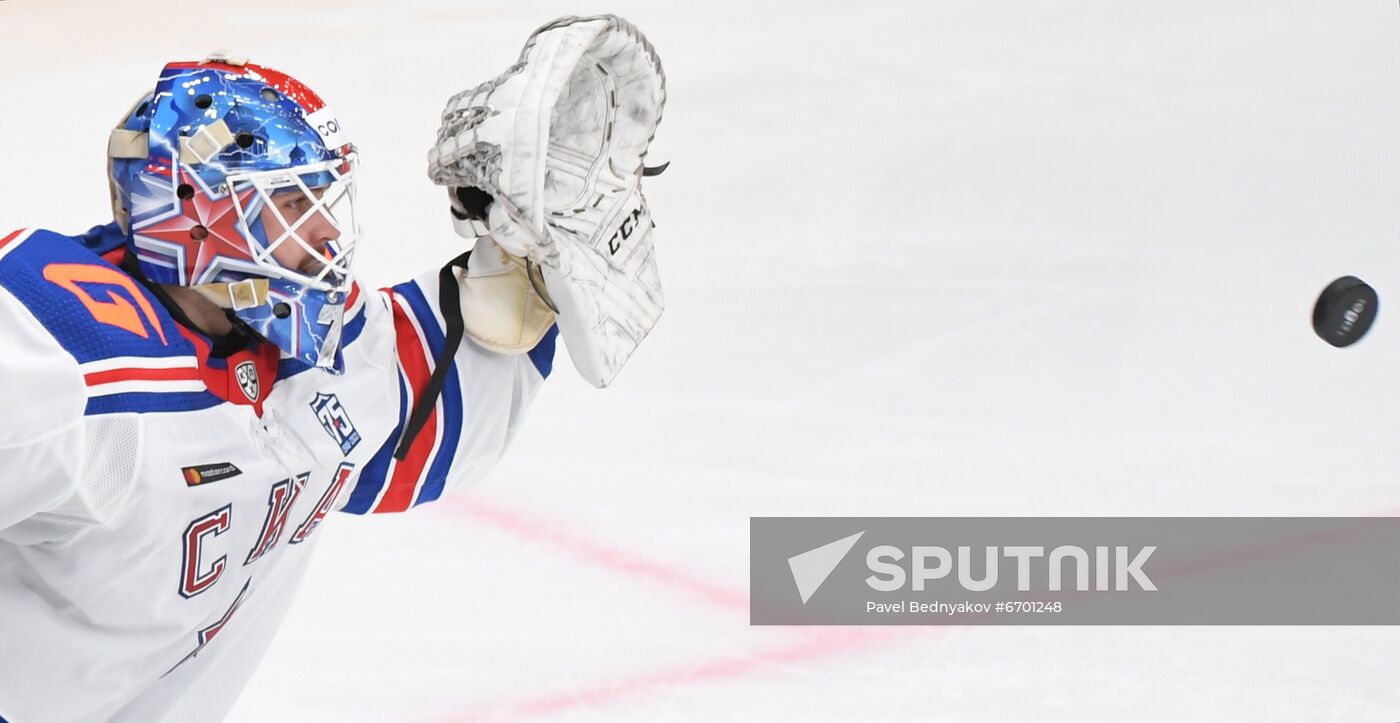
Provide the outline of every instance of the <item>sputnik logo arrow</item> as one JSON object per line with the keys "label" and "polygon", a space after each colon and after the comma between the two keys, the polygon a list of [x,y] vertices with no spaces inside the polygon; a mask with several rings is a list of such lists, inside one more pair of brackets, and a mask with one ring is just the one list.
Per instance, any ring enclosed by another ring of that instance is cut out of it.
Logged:
{"label": "sputnik logo arrow", "polygon": [[804,606],[849,552],[865,531],[863,531],[788,558],[789,566]]}

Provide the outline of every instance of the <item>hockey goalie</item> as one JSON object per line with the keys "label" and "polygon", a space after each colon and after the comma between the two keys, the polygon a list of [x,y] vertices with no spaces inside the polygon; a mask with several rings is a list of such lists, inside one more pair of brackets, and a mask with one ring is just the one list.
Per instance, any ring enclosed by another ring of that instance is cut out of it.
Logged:
{"label": "hockey goalie", "polygon": [[657,320],[663,303],[640,180],[653,172],[642,163],[664,107],[665,84],[657,54],[635,28],[616,17],[562,18],[537,30],[507,74],[452,98],[429,156],[429,176],[448,188],[453,226],[475,243],[439,269],[381,290],[363,288],[355,281],[353,259],[362,240],[356,211],[358,150],[331,106],[291,75],[229,55],[169,64],[112,129],[107,151],[114,219],[79,236],[32,228],[0,233],[0,371],[10,390],[0,439],[0,721],[209,721],[225,716],[281,624],[331,513],[400,513],[482,478],[502,455],[553,365],[556,337],[562,335],[576,369],[595,385],[608,385]]}

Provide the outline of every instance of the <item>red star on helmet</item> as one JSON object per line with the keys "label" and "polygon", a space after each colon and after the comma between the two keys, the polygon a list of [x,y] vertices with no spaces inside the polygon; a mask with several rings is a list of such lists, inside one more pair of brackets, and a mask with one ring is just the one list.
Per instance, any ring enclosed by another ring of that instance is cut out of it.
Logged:
{"label": "red star on helmet", "polygon": [[[220,198],[212,198],[201,190],[195,179],[182,171],[182,182],[197,190],[190,199],[176,201],[180,206],[180,215],[169,217],[136,230],[140,235],[184,247],[186,261],[185,284],[204,283],[203,275],[217,259],[221,257],[247,261],[251,260],[248,244],[240,232],[240,221],[231,195]],[[245,206],[255,191],[250,189],[239,197]]]}

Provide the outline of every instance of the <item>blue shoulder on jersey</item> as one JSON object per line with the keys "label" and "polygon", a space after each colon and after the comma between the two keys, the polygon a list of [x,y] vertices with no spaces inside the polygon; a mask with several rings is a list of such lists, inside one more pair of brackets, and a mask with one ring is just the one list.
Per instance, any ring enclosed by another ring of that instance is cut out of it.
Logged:
{"label": "blue shoulder on jersey", "polygon": [[96,255],[103,256],[122,250],[126,244],[126,236],[117,224],[115,222],[104,225],[93,226],[86,234],[72,238]]}
{"label": "blue shoulder on jersey", "polygon": [[41,229],[12,237],[0,249],[0,284],[16,297],[55,340],[80,364],[88,394],[87,414],[123,412],[174,412],[208,408],[222,401],[202,387],[195,349],[160,302],[136,280],[100,256],[117,251],[124,242],[122,231],[115,224],[96,227],[83,236],[72,237]]}

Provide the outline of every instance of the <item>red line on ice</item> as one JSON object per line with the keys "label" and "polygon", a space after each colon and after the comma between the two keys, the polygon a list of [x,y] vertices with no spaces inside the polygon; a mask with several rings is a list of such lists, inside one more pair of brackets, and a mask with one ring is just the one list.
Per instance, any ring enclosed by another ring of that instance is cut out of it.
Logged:
{"label": "red line on ice", "polygon": [[[679,664],[577,689],[543,694],[473,712],[433,718],[434,723],[469,723],[492,720],[514,720],[526,717],[542,716],[609,703],[679,685],[730,680],[759,673],[772,667],[838,655],[865,646],[916,634],[947,631],[947,627],[911,631],[905,628],[799,627],[803,640],[745,655],[727,655]],[[707,602],[730,608],[748,609],[748,596],[695,578],[670,565],[607,546],[555,524],[531,518],[509,510],[478,501],[446,498],[437,505],[468,515],[527,540],[542,543],[599,566],[692,593]],[[1274,546],[1266,545],[1226,561],[1222,567],[1234,567],[1268,553],[1269,549],[1293,549],[1292,543]],[[1168,576],[1197,574],[1215,568],[1204,560],[1200,565],[1185,565],[1171,571]],[[1303,545],[1331,539],[1318,534],[1301,539]],[[1377,516],[1396,516],[1396,509]]]}
{"label": "red line on ice", "polygon": [[599,567],[640,578],[687,593],[705,602],[722,607],[747,611],[749,604],[748,594],[707,582],[684,572],[675,565],[649,559],[637,554],[602,544],[588,537],[568,530],[559,525],[528,517],[504,508],[473,500],[454,499],[449,497],[436,503],[438,507],[448,507],[523,539],[548,545],[568,555],[580,558]]}
{"label": "red line on ice", "polygon": [[779,666],[847,653],[866,645],[909,634],[897,629],[815,628],[807,640],[775,647],[751,654],[729,655],[688,662],[579,689],[545,694],[471,713],[451,715],[433,719],[434,723],[473,723],[492,720],[513,721],[528,717],[549,715],[604,704],[677,686],[701,682],[714,682],[738,678]]}
{"label": "red line on ice", "polygon": [[[726,655],[685,662],[575,689],[541,694],[474,712],[448,715],[432,720],[436,723],[460,723],[489,720],[513,720],[600,705],[680,685],[736,679],[778,666],[838,655],[860,647],[910,634],[907,629],[874,629],[849,627],[797,628],[803,639],[748,654]],[[477,500],[448,497],[438,502],[436,507],[464,514],[525,540],[544,544],[597,566],[687,593],[705,603],[733,610],[748,611],[749,595],[688,575],[676,566],[602,544],[552,522],[541,520]]]}

